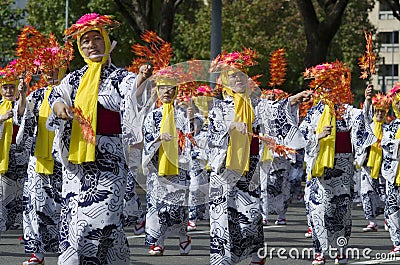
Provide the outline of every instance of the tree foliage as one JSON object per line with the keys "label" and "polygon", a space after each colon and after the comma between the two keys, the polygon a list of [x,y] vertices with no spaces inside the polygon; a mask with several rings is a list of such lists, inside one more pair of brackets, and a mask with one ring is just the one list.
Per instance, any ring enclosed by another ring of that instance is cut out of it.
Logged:
{"label": "tree foliage", "polygon": [[[152,30],[157,32],[164,40],[171,40],[171,34],[173,25],[174,15],[183,0],[160,0],[148,1],[130,0],[126,1],[118,0],[93,0],[86,4],[82,5],[82,1],[74,0],[69,0],[68,19],[68,27],[77,20],[84,14],[94,12],[101,14],[113,15],[122,25],[110,33],[111,39],[116,40],[118,44],[112,54],[113,62],[119,66],[126,66],[131,62],[133,55],[130,49],[132,44],[140,41],[140,34],[147,30]],[[65,1],[28,0],[27,8],[28,12],[28,22],[33,26],[46,33],[52,32],[61,38],[63,32],[65,28],[65,16],[66,12]],[[76,54],[72,67],[75,68],[83,65],[84,63],[80,56]]]}
{"label": "tree foliage", "polygon": [[2,21],[0,29],[0,66],[4,66],[6,64],[14,58],[14,53],[16,46],[15,44],[17,40],[18,35],[23,25],[24,10],[19,8],[15,8],[15,0],[4,0],[0,2],[0,17]]}
{"label": "tree foliage", "polygon": [[[302,73],[305,68],[304,62],[307,44],[301,14],[295,1],[232,1],[223,1],[222,36],[223,45],[222,50],[229,51],[239,50],[244,46],[256,49],[259,53],[259,65],[250,70],[251,74],[263,73],[261,87],[267,87],[269,76],[268,62],[270,54],[275,50],[281,47],[285,47],[287,60],[287,79],[283,86],[284,90],[294,93],[305,88]],[[363,88],[365,84],[359,77],[360,73],[358,65],[358,59],[363,53],[365,48],[364,29],[370,32],[373,28],[368,20],[368,12],[372,9],[374,0],[362,1],[350,1],[343,14],[341,25],[328,45],[326,57],[317,61],[316,64],[338,59],[348,64],[353,72],[353,87]],[[210,26],[211,4],[195,9],[190,9],[176,15],[173,43],[174,52],[178,60],[187,60],[192,58],[209,59],[210,35]],[[321,9],[316,1],[314,2],[316,17],[321,20],[325,11]],[[356,101],[361,101],[361,92],[356,91]]]}
{"label": "tree foliage", "polygon": [[[270,54],[278,48],[285,47],[288,65],[287,70],[287,79],[282,88],[288,92],[295,93],[304,88],[302,73],[305,67],[307,40],[301,14],[298,3],[305,2],[312,3],[314,18],[320,24],[321,36],[326,32],[330,40],[327,44],[326,51],[326,56],[316,60],[314,64],[337,59],[342,60],[350,66],[354,74],[353,79],[355,83],[359,82],[359,69],[356,61],[364,52],[365,42],[363,30],[373,29],[368,20],[368,12],[376,1],[370,0],[364,1],[346,0],[326,1],[322,0],[302,1],[255,0],[251,1],[241,0],[223,0],[222,28],[222,49],[226,51],[241,50],[243,46],[257,50],[259,54],[259,65],[250,70],[250,74],[263,74],[261,87],[267,87],[269,79],[269,67],[268,62]],[[88,5],[82,5],[81,1],[69,0],[69,26],[82,15],[91,12],[113,15],[123,24],[111,33],[111,37],[119,42],[112,54],[113,62],[120,67],[129,65],[133,57],[130,45],[141,41],[139,37],[144,30],[153,30],[164,39],[170,41],[174,50],[174,56],[172,63],[182,62],[193,58],[210,60],[211,0],[197,0],[193,1],[167,0],[142,1],[136,0],[95,0],[89,1]],[[46,33],[51,31],[61,38],[62,33],[65,27],[65,1],[28,0],[28,23]],[[84,63],[77,54],[72,68],[80,67]],[[347,4],[343,12],[335,11],[335,3]],[[335,13],[335,23],[329,21],[326,16]]]}

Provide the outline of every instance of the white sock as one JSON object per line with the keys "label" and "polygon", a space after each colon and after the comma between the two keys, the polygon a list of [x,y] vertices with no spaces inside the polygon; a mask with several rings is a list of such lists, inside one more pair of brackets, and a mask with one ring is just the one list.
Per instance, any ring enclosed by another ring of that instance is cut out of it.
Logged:
{"label": "white sock", "polygon": [[278,219],[286,219],[286,213],[282,214],[279,214]]}
{"label": "white sock", "polygon": [[40,260],[42,260],[44,256],[44,254],[42,253],[34,253],[35,256]]}

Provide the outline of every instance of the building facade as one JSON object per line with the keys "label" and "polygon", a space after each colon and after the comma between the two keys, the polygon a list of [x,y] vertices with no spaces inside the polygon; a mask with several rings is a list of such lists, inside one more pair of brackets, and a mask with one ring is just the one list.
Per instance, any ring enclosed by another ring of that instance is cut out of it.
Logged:
{"label": "building facade", "polygon": [[388,5],[377,1],[376,2],[375,6],[369,16],[371,23],[376,26],[380,42],[379,51],[379,57],[377,60],[377,72],[373,77],[373,84],[375,89],[384,92],[384,93],[391,89],[395,83],[399,81],[399,66],[400,60],[399,39],[400,21],[393,16],[393,13]]}

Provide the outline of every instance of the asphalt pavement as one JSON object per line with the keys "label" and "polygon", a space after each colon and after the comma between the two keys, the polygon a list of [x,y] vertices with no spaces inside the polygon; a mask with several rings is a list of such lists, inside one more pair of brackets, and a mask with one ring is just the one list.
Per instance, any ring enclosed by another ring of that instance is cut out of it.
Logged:
{"label": "asphalt pavement", "polygon": [[[264,227],[265,239],[265,249],[260,250],[260,255],[265,255],[267,259],[266,265],[310,265],[312,261],[312,240],[304,237],[307,227],[304,204],[296,201],[289,206],[287,217],[287,225],[278,226],[273,223]],[[197,230],[190,233],[192,237],[192,250],[189,256],[179,256],[178,238],[168,238],[165,243],[166,249],[163,256],[154,257],[148,255],[148,248],[144,244],[144,235],[135,236],[131,227],[126,229],[131,252],[131,264],[144,265],[209,265],[209,221],[199,221]],[[348,245],[349,264],[395,264],[400,265],[400,258],[395,258],[390,256],[391,243],[389,233],[383,229],[383,216],[378,217],[379,232],[362,233],[362,228],[366,226],[367,222],[364,218],[362,208],[354,204],[352,213],[353,219],[352,235]],[[22,234],[22,230],[13,230],[0,234],[0,265],[21,265],[30,255],[24,253],[24,246],[17,240]],[[57,254],[47,254],[45,260],[46,265],[57,265]],[[328,258],[326,264],[334,264],[334,253]],[[249,259],[238,264],[245,265],[250,263]],[[271,220],[275,220],[276,216],[270,216]]]}

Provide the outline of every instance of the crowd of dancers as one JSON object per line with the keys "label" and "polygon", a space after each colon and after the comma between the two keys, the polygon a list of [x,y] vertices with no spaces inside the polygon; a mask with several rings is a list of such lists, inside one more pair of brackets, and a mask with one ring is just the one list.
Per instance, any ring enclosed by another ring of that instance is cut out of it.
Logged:
{"label": "crowd of dancers", "polygon": [[[249,258],[251,265],[263,265],[267,261],[257,253],[269,239],[264,237],[263,226],[269,224],[271,215],[277,215],[275,225],[287,225],[286,213],[291,200],[304,200],[307,218],[306,237],[311,237],[315,256],[312,265],[325,264],[328,251],[332,248],[338,249],[335,264],[347,264],[346,246],[338,245],[339,237],[350,241],[352,224],[351,208],[358,191],[368,224],[362,231],[373,232],[378,230],[377,216],[383,213],[393,244],[392,254],[400,256],[399,186],[400,182],[398,150],[400,135],[400,89],[396,85],[387,95],[373,94],[372,85],[365,88],[365,101],[362,109],[351,106],[350,69],[340,62],[326,63],[308,69],[306,77],[312,89],[290,96],[275,88],[262,93],[247,74],[249,68],[256,63],[256,53],[248,48],[241,52],[223,53],[210,63],[209,69],[219,74],[216,84],[220,92],[218,97],[202,96],[179,102],[178,97],[182,91],[182,69],[169,66],[154,72],[151,64],[143,63],[136,74],[112,64],[110,54],[115,45],[109,38],[108,31],[116,22],[109,17],[92,13],[83,16],[64,33],[67,38],[75,39],[80,54],[86,63],[84,67],[66,74],[66,55],[61,47],[48,47],[56,55],[51,69],[40,69],[48,84],[30,93],[28,85],[12,62],[1,70],[0,131],[0,231],[22,228],[25,251],[32,254],[23,265],[44,264],[44,253],[57,252],[59,265],[96,264],[129,264],[130,253],[124,227],[133,226],[135,234],[145,233],[145,242],[151,255],[162,255],[166,249],[165,238],[172,236],[178,237],[179,255],[188,255],[192,247],[188,231],[196,230],[196,221],[210,219],[210,265],[234,264]],[[145,177],[146,202],[141,202],[136,191],[140,175]],[[391,105],[395,116],[391,121],[387,118]],[[302,115],[306,101],[312,103]]]}

